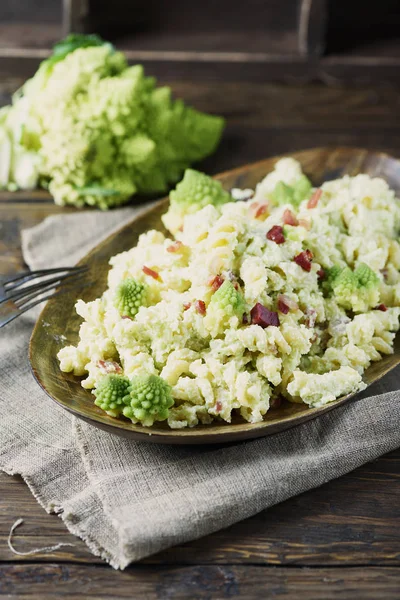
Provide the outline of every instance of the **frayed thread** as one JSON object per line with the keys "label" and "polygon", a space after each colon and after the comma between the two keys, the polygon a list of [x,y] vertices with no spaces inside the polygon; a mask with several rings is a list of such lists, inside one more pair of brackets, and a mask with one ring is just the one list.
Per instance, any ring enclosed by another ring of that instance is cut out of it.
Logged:
{"label": "frayed thread", "polygon": [[10,551],[19,556],[25,556],[34,555],[40,553],[47,553],[56,551],[63,547],[69,546],[70,547],[75,547],[75,545],[70,543],[59,543],[52,546],[48,546],[40,548],[36,548],[30,551],[24,552],[17,551],[14,547],[12,543],[12,539],[15,531],[19,526],[23,524],[24,520],[20,518],[15,521],[10,530],[7,542],[9,547]]}

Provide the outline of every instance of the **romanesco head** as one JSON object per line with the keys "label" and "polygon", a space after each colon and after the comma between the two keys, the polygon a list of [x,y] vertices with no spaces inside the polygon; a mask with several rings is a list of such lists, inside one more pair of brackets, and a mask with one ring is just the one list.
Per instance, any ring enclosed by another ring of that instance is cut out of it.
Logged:
{"label": "romanesco head", "polygon": [[[176,183],[190,164],[212,153],[218,144],[224,125],[224,119],[201,113],[188,107],[181,101],[172,99],[169,88],[155,88],[155,79],[146,77],[140,65],[129,67],[124,55],[97,36],[73,34],[57,44],[52,55],[42,63],[36,74],[14,95],[13,105],[3,119],[13,142],[28,151],[19,162],[18,178],[12,179],[12,170],[6,170],[4,187],[11,184],[19,188],[39,182],[49,188],[57,204],[92,205],[105,209],[122,204],[136,193],[164,193],[172,183]],[[20,177],[21,168],[26,169],[28,161],[31,172],[28,177]]]}
{"label": "romanesco head", "polygon": [[108,374],[101,378],[93,392],[96,398],[95,400],[95,404],[111,416],[116,417],[122,414],[124,407],[130,402],[130,382],[127,377],[115,374]]}
{"label": "romanesco head", "polygon": [[312,187],[311,183],[307,177],[303,174],[296,182],[294,185],[290,186],[280,180],[276,185],[271,195],[271,199],[278,205],[291,204],[296,207],[298,207],[302,201],[308,197],[311,191]]}
{"label": "romanesco head", "polygon": [[117,287],[115,291],[114,301],[114,305],[122,316],[125,316],[133,318],[135,317],[140,307],[146,305],[147,290],[147,286],[133,278],[128,277],[121,282]]}
{"label": "romanesco head", "polygon": [[336,269],[330,271],[329,276],[330,283],[335,298],[338,304],[344,308],[356,312],[365,312],[379,304],[380,293],[379,288],[380,279],[366,264],[362,263],[353,272],[348,266],[338,270]]}
{"label": "romanesco head", "polygon": [[235,316],[241,320],[245,310],[245,304],[244,299],[240,291],[236,289],[232,282],[226,279],[216,292],[212,295],[204,320],[204,325],[211,334],[213,338],[222,333],[229,324],[229,320]]}
{"label": "romanesco head", "polygon": [[230,280],[226,279],[216,292],[213,295],[210,302],[211,310],[215,307],[224,311],[228,316],[236,315],[242,317],[245,308],[242,294],[238,291]]}
{"label": "romanesco head", "polygon": [[192,214],[205,207],[206,205],[211,204],[217,207],[225,203],[232,201],[230,194],[224,190],[220,182],[200,172],[191,169],[187,169],[182,180],[170,194],[170,203],[168,212],[162,218],[164,224],[172,234],[176,234],[182,225],[185,215]]}
{"label": "romanesco head", "polygon": [[130,404],[123,409],[123,415],[135,422],[139,422],[146,426],[151,426],[156,421],[162,421],[168,418],[169,409],[174,403],[171,394],[171,389],[165,380],[158,376],[153,375],[139,375],[134,377],[131,382],[130,393]]}

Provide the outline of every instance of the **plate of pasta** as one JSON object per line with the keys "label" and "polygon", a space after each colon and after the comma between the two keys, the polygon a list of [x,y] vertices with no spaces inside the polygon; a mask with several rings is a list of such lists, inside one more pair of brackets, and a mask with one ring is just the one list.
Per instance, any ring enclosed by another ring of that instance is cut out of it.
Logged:
{"label": "plate of pasta", "polygon": [[400,188],[400,162],[385,155],[353,148],[321,148],[268,159],[221,174],[214,179],[190,168],[170,196],[146,208],[139,216],[94,248],[81,262],[88,266],[86,283],[78,297],[71,292],[48,301],[30,339],[30,359],[34,375],[45,391],[66,410],[103,429],[136,439],[162,443],[196,444],[234,441],[266,435],[292,427],[343,404],[399,364],[400,268],[400,201],[396,196]]}

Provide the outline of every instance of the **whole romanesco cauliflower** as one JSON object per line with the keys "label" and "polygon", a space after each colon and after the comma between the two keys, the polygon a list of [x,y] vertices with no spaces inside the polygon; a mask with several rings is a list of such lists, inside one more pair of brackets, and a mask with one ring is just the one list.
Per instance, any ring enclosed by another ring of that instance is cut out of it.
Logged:
{"label": "whole romanesco cauliflower", "polygon": [[137,375],[132,379],[130,389],[130,401],[129,406],[125,406],[123,410],[123,414],[135,423],[140,422],[146,426],[151,426],[156,421],[162,421],[168,418],[170,408],[174,403],[171,394],[171,389],[165,380],[158,376],[154,375]]}
{"label": "whole romanesco cauliflower", "polygon": [[128,378],[124,376],[115,374],[108,374],[101,378],[93,392],[96,398],[95,400],[95,404],[111,416],[116,417],[121,415],[125,406],[130,402],[130,382]]}
{"label": "whole romanesco cauliflower", "polygon": [[140,307],[146,305],[147,287],[143,283],[139,282],[133,278],[128,277],[128,278],[122,280],[115,290],[114,305],[122,316],[133,318],[135,317]]}
{"label": "whole romanesco cauliflower", "polygon": [[182,180],[170,194],[170,199],[169,210],[162,218],[165,227],[174,235],[179,231],[182,226],[185,215],[195,213],[207,205],[211,204],[217,207],[228,202],[233,201],[231,195],[224,190],[221,183],[204,174],[192,169],[187,169]]}
{"label": "whole romanesco cauliflower", "polygon": [[129,67],[123,54],[97,36],[72,35],[55,46],[53,55],[42,63],[35,76],[26,83],[13,99],[13,105],[0,113],[0,156],[2,164],[0,175],[0,187],[16,188],[48,187],[57,204],[94,205],[104,209],[124,203],[133,195],[165,192],[171,184],[179,180],[186,167],[213,152],[218,144],[224,124],[222,118],[204,114],[185,106],[181,100],[173,101],[169,87],[155,88],[155,79],[146,77],[140,65]]}

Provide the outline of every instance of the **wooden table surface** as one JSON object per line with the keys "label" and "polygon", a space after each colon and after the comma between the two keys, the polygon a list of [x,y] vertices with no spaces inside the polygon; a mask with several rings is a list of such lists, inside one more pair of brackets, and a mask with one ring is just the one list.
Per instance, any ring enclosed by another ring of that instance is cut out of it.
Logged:
{"label": "wooden table surface", "polygon": [[[400,494],[400,451],[396,451],[321,487],[298,496],[231,527],[202,539],[173,548],[133,565],[122,572],[116,572],[90,553],[83,542],[71,535],[57,516],[48,514],[38,505],[21,479],[0,474],[0,597],[24,599],[129,598],[158,599],[271,598],[304,600],[357,599],[400,599],[400,515],[398,505]],[[204,168],[212,173],[272,155],[320,145],[352,145],[387,151],[400,157],[400,93],[395,89],[342,89],[312,85],[297,87],[270,84],[198,83],[171,82],[176,93],[197,107],[225,115],[228,121],[225,138],[215,157],[206,161]],[[71,212],[26,194],[17,199],[0,201],[0,272],[13,271],[23,266],[20,244],[20,230],[39,222],[48,215]],[[75,544],[49,554],[43,553],[24,557],[13,554],[7,546],[8,533],[15,519],[25,519],[14,540],[16,549],[23,552],[61,542]],[[10,80],[0,86],[0,103],[6,102],[10,91],[20,83]]]}

